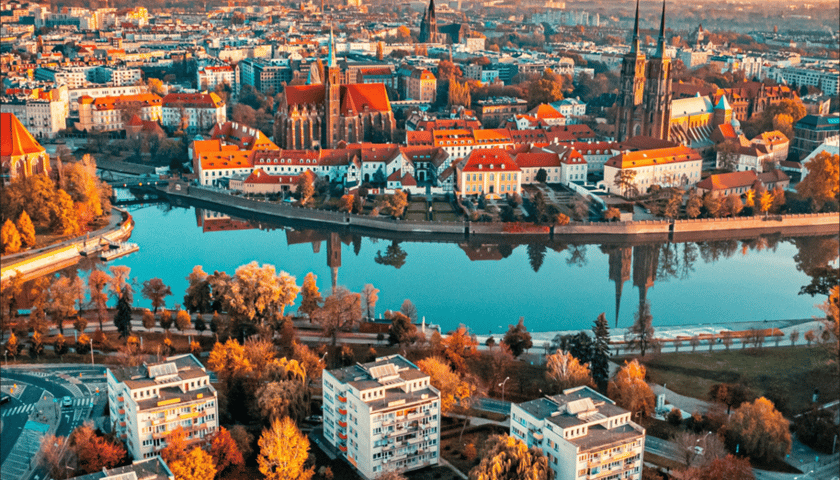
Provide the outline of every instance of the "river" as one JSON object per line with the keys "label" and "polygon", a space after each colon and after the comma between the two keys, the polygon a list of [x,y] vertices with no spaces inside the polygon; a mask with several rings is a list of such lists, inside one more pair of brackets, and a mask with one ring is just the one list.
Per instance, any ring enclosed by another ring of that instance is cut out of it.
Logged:
{"label": "river", "polygon": [[[140,251],[108,264],[129,266],[139,289],[143,281],[159,276],[175,293],[166,299],[169,308],[182,301],[187,276],[195,265],[201,265],[206,272],[225,271],[232,275],[238,266],[254,261],[271,265],[296,277],[299,286],[308,272],[316,273],[320,290],[327,295],[334,282],[358,293],[368,282],[380,290],[376,316],[388,309],[398,309],[406,298],[416,305],[419,317],[448,331],[463,323],[479,334],[504,332],[522,316],[530,331],[576,330],[590,328],[594,319],[603,311],[613,326],[629,327],[642,302],[649,304],[654,326],[785,319],[805,319],[822,314],[816,306],[826,298],[798,294],[800,287],[811,282],[805,271],[838,261],[838,236],[786,238],[777,235],[744,240],[706,242],[588,245],[491,243],[394,241],[321,229],[295,229],[267,223],[256,224],[206,210],[158,204],[132,210],[136,225],[130,241],[140,245]],[[139,294],[134,296],[136,306],[150,306]],[[77,267],[82,275],[93,265],[83,263]]]}

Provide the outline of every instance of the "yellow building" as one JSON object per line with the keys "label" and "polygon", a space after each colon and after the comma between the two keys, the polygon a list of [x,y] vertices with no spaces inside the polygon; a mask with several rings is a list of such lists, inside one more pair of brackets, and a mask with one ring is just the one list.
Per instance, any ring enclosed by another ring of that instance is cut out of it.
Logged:
{"label": "yellow building", "polygon": [[522,177],[521,170],[506,151],[499,149],[476,149],[471,152],[468,157],[457,164],[456,168],[457,190],[460,195],[509,195],[521,193],[521,187]]}

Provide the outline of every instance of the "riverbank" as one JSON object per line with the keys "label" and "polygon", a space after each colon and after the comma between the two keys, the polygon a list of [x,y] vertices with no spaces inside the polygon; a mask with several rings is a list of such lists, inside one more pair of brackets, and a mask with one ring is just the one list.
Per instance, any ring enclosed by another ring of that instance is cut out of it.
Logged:
{"label": "riverbank", "polygon": [[85,235],[73,238],[45,248],[19,253],[2,257],[2,270],[0,270],[0,277],[5,282],[17,273],[21,274],[24,281],[63,269],[78,262],[82,256],[82,252],[87,252],[91,250],[90,245],[116,243],[124,241],[129,238],[134,227],[133,219],[127,211],[113,207],[110,220],[108,226]]}
{"label": "riverbank", "polygon": [[197,186],[184,182],[171,182],[166,189],[161,189],[169,198],[202,202],[218,208],[232,210],[239,216],[246,219],[258,215],[274,219],[292,220],[343,228],[419,235],[443,235],[460,238],[483,237],[526,237],[537,241],[563,239],[573,242],[589,237],[624,239],[642,237],[646,239],[678,242],[722,239],[765,234],[835,234],[840,226],[840,216],[834,213],[763,216],[711,219],[678,220],[674,221],[660,220],[617,222],[573,222],[564,226],[535,226],[531,224],[469,222],[437,222],[393,219],[314,209],[235,196],[223,190]]}

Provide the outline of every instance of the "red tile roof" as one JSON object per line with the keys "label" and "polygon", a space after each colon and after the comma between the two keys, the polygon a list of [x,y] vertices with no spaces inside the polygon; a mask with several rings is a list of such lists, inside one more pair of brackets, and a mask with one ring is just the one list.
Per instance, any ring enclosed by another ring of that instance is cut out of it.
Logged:
{"label": "red tile roof", "polygon": [[182,106],[186,108],[217,108],[225,105],[224,103],[216,93],[198,93],[194,94],[184,93],[170,93],[163,98],[163,105],[170,107]]}
{"label": "red tile roof", "polygon": [[712,191],[723,190],[742,187],[752,187],[758,179],[756,172],[752,170],[728,173],[713,175],[701,181],[697,184],[697,188]]}
{"label": "red tile roof", "polygon": [[0,114],[0,133],[2,149],[0,151],[2,157],[22,156],[24,155],[44,152],[45,150],[35,139],[13,113],[4,112]]}
{"label": "red tile roof", "polygon": [[538,152],[536,153],[521,153],[515,157],[515,161],[520,168],[530,168],[559,167],[561,162],[558,154],[554,153],[546,153]]}
{"label": "red tile roof", "polygon": [[465,161],[462,171],[469,172],[500,170],[501,171],[520,171],[520,169],[507,152],[500,149],[493,148],[489,149],[479,149],[473,150]]}
{"label": "red tile roof", "polygon": [[618,168],[635,168],[657,164],[664,164],[678,162],[695,161],[699,161],[703,159],[696,150],[681,145],[677,147],[635,151],[620,154],[608,159],[604,166],[610,166]]}

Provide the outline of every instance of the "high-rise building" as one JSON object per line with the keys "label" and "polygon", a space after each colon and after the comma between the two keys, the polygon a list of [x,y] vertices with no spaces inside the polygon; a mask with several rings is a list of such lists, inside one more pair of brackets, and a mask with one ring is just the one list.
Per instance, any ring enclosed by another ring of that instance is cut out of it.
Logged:
{"label": "high-rise building", "polygon": [[618,110],[617,114],[616,137],[619,142],[640,135],[644,135],[668,141],[669,135],[672,90],[671,79],[671,62],[666,52],[665,35],[665,4],[663,0],[663,9],[657,48],[651,59],[647,60],[640,47],[639,30],[639,4],[637,0],[634,30],[630,50],[623,56],[619,94],[617,102]]}
{"label": "high-rise building", "polygon": [[418,367],[400,355],[392,355],[367,363],[324,372],[322,377],[323,393],[323,419],[324,436],[328,443],[353,465],[364,478],[372,479],[388,471],[402,472],[437,464],[439,456],[440,418],[440,392],[431,385],[429,376],[420,371]]}

